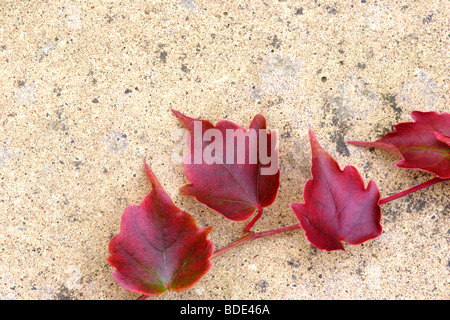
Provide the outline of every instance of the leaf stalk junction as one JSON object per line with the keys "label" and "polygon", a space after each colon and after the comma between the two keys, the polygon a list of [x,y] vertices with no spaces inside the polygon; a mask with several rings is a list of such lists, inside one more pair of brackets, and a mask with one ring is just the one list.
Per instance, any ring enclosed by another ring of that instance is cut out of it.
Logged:
{"label": "leaf stalk junction", "polygon": [[[235,240],[226,246],[220,249],[215,251],[211,258],[213,259],[232,249],[245,243],[250,241],[269,236],[285,232],[288,232],[297,229],[301,229],[300,224],[297,224],[266,231],[255,233],[250,230],[258,219],[261,218],[262,210],[258,210],[257,215],[251,220],[249,224],[245,227],[243,236]],[[438,183],[450,180],[450,179],[444,179],[437,177],[435,177],[427,181],[418,185],[393,195],[379,200],[378,204],[381,206],[382,205],[392,201],[406,196],[412,193],[431,186]]]}

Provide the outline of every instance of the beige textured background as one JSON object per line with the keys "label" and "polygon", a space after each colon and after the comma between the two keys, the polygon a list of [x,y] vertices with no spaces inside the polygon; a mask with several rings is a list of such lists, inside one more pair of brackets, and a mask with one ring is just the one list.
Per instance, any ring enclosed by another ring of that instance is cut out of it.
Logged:
{"label": "beige textured background", "polygon": [[[384,198],[432,177],[428,174],[392,167],[397,158],[379,150],[372,151],[345,144],[349,139],[372,140],[387,132],[399,121],[410,121],[410,110],[449,112],[449,1],[416,1],[210,1],[190,0],[150,1],[0,1],[0,299],[133,299],[138,296],[119,287],[111,277],[111,268],[106,261],[108,240],[118,232],[122,212],[128,204],[138,203],[150,189],[141,164],[145,156],[176,204],[193,215],[201,226],[214,225],[210,238],[219,249],[238,237],[245,223],[232,223],[192,200],[178,195],[178,188],[186,183],[182,167],[171,162],[172,149],[180,142],[171,135],[181,127],[169,110],[170,106],[188,115],[216,121],[225,118],[247,127],[255,114],[260,112],[267,118],[269,127],[280,132],[281,187],[277,199],[254,228],[257,232],[297,223],[287,204],[302,201],[303,184],[310,175],[310,154],[306,131],[310,126],[323,146],[343,166],[350,163],[358,168],[366,181],[375,180]],[[450,196],[448,183],[438,185],[383,206],[383,235],[360,246],[346,246],[347,251],[328,253],[313,249],[300,230],[248,243],[216,259],[209,273],[191,290],[181,293],[166,293],[156,299],[449,299],[449,226]]]}

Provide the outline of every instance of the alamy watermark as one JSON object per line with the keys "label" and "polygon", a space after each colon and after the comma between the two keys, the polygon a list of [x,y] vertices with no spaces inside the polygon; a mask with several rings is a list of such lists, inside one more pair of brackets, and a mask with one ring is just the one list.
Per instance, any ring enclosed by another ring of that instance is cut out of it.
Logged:
{"label": "alamy watermark", "polygon": [[278,138],[276,130],[271,130],[270,136],[265,128],[257,130],[253,129],[246,130],[240,129],[226,129],[222,130],[215,128],[203,130],[201,121],[194,121],[193,135],[188,131],[183,129],[177,130],[172,134],[172,140],[178,142],[172,150],[172,161],[177,164],[204,164],[208,165],[217,164],[233,165],[234,164],[261,164],[261,175],[272,175],[277,173],[278,169]]}

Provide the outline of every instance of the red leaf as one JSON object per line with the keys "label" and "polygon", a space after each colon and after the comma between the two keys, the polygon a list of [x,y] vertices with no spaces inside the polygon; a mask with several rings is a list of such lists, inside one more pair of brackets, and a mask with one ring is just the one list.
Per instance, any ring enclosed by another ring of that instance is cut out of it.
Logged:
{"label": "red leaf", "polygon": [[374,142],[349,141],[349,143],[360,146],[381,148],[393,152],[403,159],[394,165],[403,168],[416,169],[432,173],[443,179],[450,179],[450,114],[445,112],[441,114],[434,112],[425,112],[413,111],[411,115],[415,122],[406,122],[397,124],[394,128],[394,132],[389,133]]}
{"label": "red leaf", "polygon": [[322,250],[330,251],[337,250],[344,250],[341,240],[354,245],[379,236],[382,230],[380,223],[381,211],[379,204],[380,194],[376,184],[371,180],[365,190],[363,180],[354,166],[347,165],[342,172],[337,163],[319,144],[311,130],[309,131],[312,154],[312,166],[311,170],[313,178],[307,181],[304,188],[304,204],[296,203],[289,204],[299,220],[307,238],[313,245]]}
{"label": "red leaf", "polygon": [[186,290],[194,285],[207,273],[211,266],[210,259],[214,250],[212,242],[206,238],[213,227],[197,228],[195,219],[189,214],[176,207],[147,164],[145,163],[146,174],[152,185],[152,190],[143,200],[139,206],[131,205],[126,208],[122,218],[120,232],[111,239],[109,246],[110,256],[107,261],[112,267],[116,268],[113,272],[114,279],[125,289],[146,295],[156,295],[161,294],[167,290],[178,291]]}
{"label": "red leaf", "polygon": [[[280,182],[278,162],[278,151],[276,147],[271,141],[272,137],[276,139],[275,132],[267,133],[265,119],[261,114],[256,115],[250,125],[250,130],[246,130],[232,122],[224,120],[218,121],[215,126],[209,121],[190,118],[177,111],[172,110],[190,134],[187,138],[188,145],[191,144],[190,153],[184,156],[184,168],[189,184],[181,188],[180,193],[184,195],[193,196],[200,202],[231,220],[238,221],[247,220],[257,209],[260,213],[262,208],[271,205],[276,197]],[[195,160],[198,154],[202,155],[210,150],[214,142],[222,137],[222,147],[217,149],[215,155],[219,161],[206,163],[205,159]],[[240,145],[237,138],[232,138],[227,135],[227,129],[232,132],[250,135],[255,132],[257,138],[253,141],[247,137],[244,144]],[[212,131],[222,136],[203,142],[205,132],[211,129],[217,129]],[[267,151],[265,155],[269,157],[271,162],[263,164],[260,155],[260,150]],[[245,157],[245,162],[239,163],[237,158],[241,152]],[[272,174],[263,174],[262,170],[267,170],[274,167]],[[251,161],[252,157],[251,152],[256,150],[256,161]],[[267,139],[261,145],[259,140],[260,136]],[[231,163],[228,158],[233,150],[233,155]],[[194,129],[201,124],[202,131]],[[196,144],[195,139],[200,139],[201,143]]]}

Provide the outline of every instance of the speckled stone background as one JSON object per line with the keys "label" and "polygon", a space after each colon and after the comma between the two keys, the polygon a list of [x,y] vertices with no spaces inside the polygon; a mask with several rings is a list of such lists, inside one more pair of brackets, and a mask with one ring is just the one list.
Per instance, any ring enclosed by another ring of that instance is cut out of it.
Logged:
{"label": "speckled stone background", "polygon": [[[174,162],[172,150],[180,143],[178,121],[168,110],[172,107],[188,115],[214,121],[226,118],[246,127],[259,111],[268,119],[268,127],[280,131],[281,186],[278,198],[254,227],[257,232],[298,223],[287,203],[303,201],[303,186],[310,173],[310,151],[306,133],[311,126],[323,147],[343,166],[350,163],[357,167],[366,181],[375,180],[383,198],[431,178],[429,174],[393,167],[396,157],[383,151],[360,148],[344,143],[350,139],[373,140],[390,131],[395,123],[410,120],[410,110],[449,112],[449,2],[444,0],[402,1],[359,0],[355,1],[202,1],[198,0],[144,1],[25,1],[1,0],[0,7],[0,299],[134,299],[138,296],[123,289],[112,279],[107,247],[111,237],[118,232],[122,213],[127,205],[139,203],[150,189],[141,162],[145,156],[175,202],[197,219],[199,226],[214,225],[210,238],[218,249],[240,236],[245,223],[232,223],[189,198],[178,195],[178,188],[187,183],[182,166]],[[298,230],[248,243],[215,259],[211,270],[193,289],[180,293],[167,293],[155,299],[449,299],[449,244],[449,183],[439,184],[383,206],[382,236],[358,246],[346,246],[346,252],[325,253],[312,247]]]}

